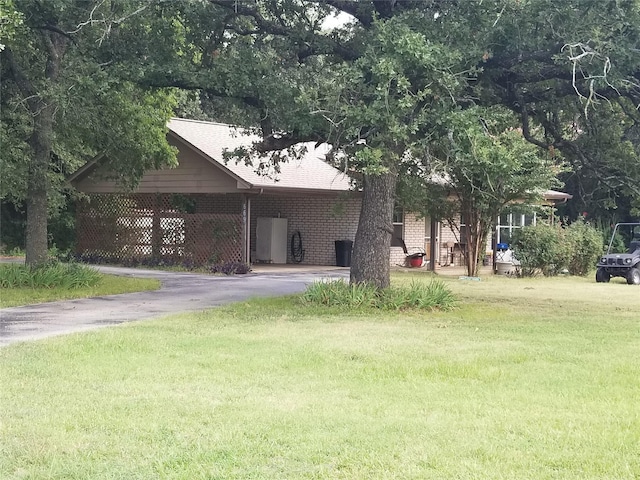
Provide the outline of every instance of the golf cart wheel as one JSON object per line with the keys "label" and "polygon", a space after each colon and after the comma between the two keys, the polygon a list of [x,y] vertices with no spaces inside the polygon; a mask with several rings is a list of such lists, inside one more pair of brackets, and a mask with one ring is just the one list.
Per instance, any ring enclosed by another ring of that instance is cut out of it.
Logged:
{"label": "golf cart wheel", "polygon": [[610,281],[610,275],[606,270],[602,268],[598,268],[596,272],[596,282],[601,283],[606,283]]}
{"label": "golf cart wheel", "polygon": [[640,283],[640,270],[635,267],[630,269],[627,273],[626,278],[628,284],[631,285],[639,285]]}

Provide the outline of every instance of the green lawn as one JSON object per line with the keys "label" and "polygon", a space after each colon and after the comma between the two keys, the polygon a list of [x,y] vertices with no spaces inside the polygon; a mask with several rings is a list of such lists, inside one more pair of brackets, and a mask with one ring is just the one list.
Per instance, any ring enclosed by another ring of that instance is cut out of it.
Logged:
{"label": "green lawn", "polygon": [[[422,314],[326,311],[302,306],[293,298],[253,301],[208,311],[0,348],[0,479],[509,479],[638,479],[640,473],[640,288],[616,282],[598,285],[591,279],[523,279],[491,278],[478,282],[444,278],[461,299],[457,310]],[[398,284],[421,276],[406,274],[394,278]]]}
{"label": "green lawn", "polygon": [[160,281],[153,279],[136,278],[111,275],[103,275],[99,283],[95,286],[69,289],[65,288],[0,288],[0,308],[55,301],[127,293],[159,289],[161,285]]}

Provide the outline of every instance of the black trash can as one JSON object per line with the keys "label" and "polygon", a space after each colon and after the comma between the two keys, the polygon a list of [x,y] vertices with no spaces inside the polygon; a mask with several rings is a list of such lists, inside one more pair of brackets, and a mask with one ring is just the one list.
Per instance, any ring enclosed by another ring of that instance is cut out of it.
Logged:
{"label": "black trash can", "polygon": [[351,263],[351,256],[353,241],[349,240],[335,240],[336,266],[350,267]]}

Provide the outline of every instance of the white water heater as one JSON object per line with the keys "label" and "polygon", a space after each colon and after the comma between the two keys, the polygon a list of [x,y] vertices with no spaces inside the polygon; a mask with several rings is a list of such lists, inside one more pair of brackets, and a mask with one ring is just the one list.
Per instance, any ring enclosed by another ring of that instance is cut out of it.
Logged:
{"label": "white water heater", "polygon": [[287,256],[287,218],[282,218],[258,217],[256,231],[256,261],[261,262],[279,264],[286,264]]}

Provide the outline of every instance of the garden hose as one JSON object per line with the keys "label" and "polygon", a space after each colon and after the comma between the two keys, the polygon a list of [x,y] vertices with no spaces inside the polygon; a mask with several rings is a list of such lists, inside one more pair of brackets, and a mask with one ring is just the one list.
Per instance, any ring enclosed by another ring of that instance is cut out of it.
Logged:
{"label": "garden hose", "polygon": [[290,245],[291,257],[295,263],[300,263],[304,260],[305,252],[302,246],[302,242],[301,235],[300,231],[297,231],[292,234]]}

